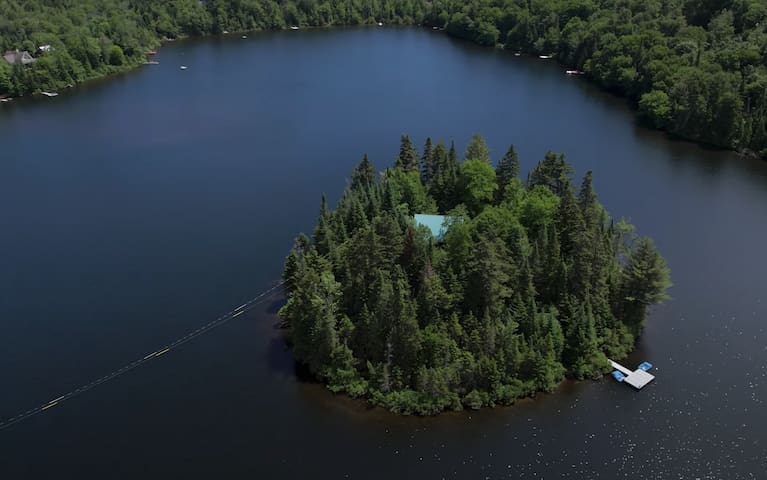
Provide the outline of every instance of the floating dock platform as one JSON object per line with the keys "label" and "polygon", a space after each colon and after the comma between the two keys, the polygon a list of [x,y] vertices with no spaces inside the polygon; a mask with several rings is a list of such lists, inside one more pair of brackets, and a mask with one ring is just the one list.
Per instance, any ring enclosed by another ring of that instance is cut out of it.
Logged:
{"label": "floating dock platform", "polygon": [[649,362],[644,362],[638,366],[636,370],[632,371],[614,361],[608,359],[611,365],[615,370],[612,374],[614,378],[620,382],[624,382],[639,390],[651,382],[655,377],[651,374],[647,372],[652,366]]}

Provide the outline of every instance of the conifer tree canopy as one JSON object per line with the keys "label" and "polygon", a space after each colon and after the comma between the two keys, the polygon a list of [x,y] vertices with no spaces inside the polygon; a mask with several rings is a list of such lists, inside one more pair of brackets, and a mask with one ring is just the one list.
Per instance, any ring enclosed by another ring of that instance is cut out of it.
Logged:
{"label": "conifer tree canopy", "polygon": [[[288,303],[279,311],[288,329],[295,357],[330,388],[404,414],[435,414],[447,409],[477,408],[509,403],[539,391],[553,391],[565,376],[590,379],[608,371],[607,356],[626,356],[641,332],[649,307],[666,299],[670,280],[665,262],[650,239],[636,237],[630,224],[612,222],[594,193],[592,172],[586,173],[576,194],[571,168],[562,155],[548,152],[530,175],[526,186],[519,178],[518,157],[511,147],[494,171],[489,158],[471,158],[459,163],[453,146],[448,150],[443,142],[426,141],[424,155],[420,157],[409,137],[403,136],[395,166],[377,175],[367,155],[353,171],[350,184],[334,211],[328,208],[323,195],[312,242],[301,235],[286,259],[284,275]],[[416,213],[448,215],[445,238],[434,238],[430,229],[413,221]],[[494,195],[501,177],[506,185],[504,195]],[[473,145],[485,145],[484,139],[474,136]]]}

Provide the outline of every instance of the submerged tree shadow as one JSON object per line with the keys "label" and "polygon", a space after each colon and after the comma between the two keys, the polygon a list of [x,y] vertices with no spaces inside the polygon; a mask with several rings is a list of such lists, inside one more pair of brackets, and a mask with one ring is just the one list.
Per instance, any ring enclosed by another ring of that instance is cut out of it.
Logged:
{"label": "submerged tree shadow", "polygon": [[276,298],[271,302],[267,308],[267,313],[276,315],[282,307],[286,304],[287,300],[284,296],[279,296],[281,297]]}
{"label": "submerged tree shadow", "polygon": [[300,363],[295,360],[291,351],[291,347],[285,335],[279,335],[271,338],[267,350],[267,363],[271,371],[282,376],[293,377],[300,383],[319,383],[310,372],[306,366]]}

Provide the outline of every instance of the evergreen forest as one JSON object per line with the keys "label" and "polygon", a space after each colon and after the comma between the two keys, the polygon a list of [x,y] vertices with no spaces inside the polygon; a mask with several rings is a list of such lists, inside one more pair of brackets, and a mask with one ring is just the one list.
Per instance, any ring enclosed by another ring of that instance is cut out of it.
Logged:
{"label": "evergreen forest", "polygon": [[[475,134],[460,161],[455,146],[427,139],[421,153],[408,136],[403,136],[394,166],[379,173],[366,155],[354,169],[335,211],[330,209],[323,195],[318,219],[311,238],[300,235],[285,262],[284,278],[288,301],[280,312],[297,360],[335,392],[346,392],[398,413],[428,415],[447,410],[511,404],[519,398],[554,390],[564,377],[597,378],[609,369],[607,358],[625,358],[640,335],[650,306],[664,301],[670,282],[668,267],[650,239],[638,236],[631,224],[611,219],[596,197],[591,171],[576,185],[572,168],[561,154],[550,152],[522,180],[519,158],[512,145],[494,167],[485,139]],[[434,236],[432,230],[414,221],[414,214],[445,214],[444,235]]]}
{"label": "evergreen forest", "polygon": [[0,95],[18,96],[58,88],[130,68],[145,62],[145,50],[157,47],[162,39],[240,31],[307,26],[386,24],[420,25],[445,30],[447,34],[481,44],[536,55],[551,55],[568,67],[584,71],[589,78],[606,89],[627,98],[637,110],[640,119],[649,126],[686,138],[720,147],[767,155],[767,3],[763,0],[271,0],[5,0],[0,3],[0,50],[30,51],[37,61],[25,66],[0,61]]}

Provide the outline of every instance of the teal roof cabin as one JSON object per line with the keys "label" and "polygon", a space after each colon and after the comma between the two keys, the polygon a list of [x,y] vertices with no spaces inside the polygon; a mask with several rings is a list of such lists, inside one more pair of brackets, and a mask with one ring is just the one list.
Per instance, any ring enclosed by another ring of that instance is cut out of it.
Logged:
{"label": "teal roof cabin", "polygon": [[414,218],[416,226],[424,226],[428,228],[436,240],[442,240],[447,229],[445,222],[448,217],[441,215],[415,214]]}

